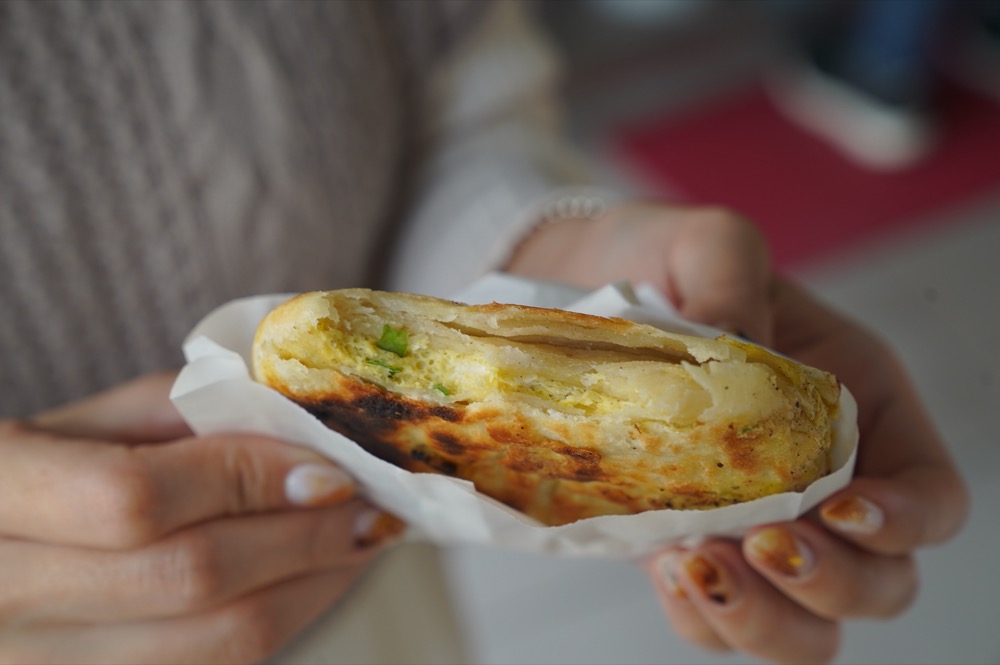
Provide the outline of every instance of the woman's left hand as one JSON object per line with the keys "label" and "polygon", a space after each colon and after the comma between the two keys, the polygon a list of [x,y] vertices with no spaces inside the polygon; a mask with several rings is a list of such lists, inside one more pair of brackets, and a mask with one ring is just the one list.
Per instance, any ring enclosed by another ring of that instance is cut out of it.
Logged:
{"label": "woman's left hand", "polygon": [[771,274],[765,243],[752,224],[724,210],[639,205],[615,210],[601,220],[566,221],[544,227],[524,243],[511,261],[510,270],[528,276],[595,286],[619,279],[650,282],[662,289],[686,318],[735,331],[808,364],[833,372],[852,391],[859,404],[860,449],[854,481],[800,520],[753,528],[741,542],[716,538],[688,550],[670,548],[645,563],[666,612],[681,637],[709,649],[736,650],[772,662],[829,662],[839,646],[839,621],[846,618],[895,616],[915,598],[918,580],[912,556],[919,547],[948,539],[958,531],[968,512],[968,493],[947,451],[898,361],[884,343],[855,323],[830,310],[800,288]]}

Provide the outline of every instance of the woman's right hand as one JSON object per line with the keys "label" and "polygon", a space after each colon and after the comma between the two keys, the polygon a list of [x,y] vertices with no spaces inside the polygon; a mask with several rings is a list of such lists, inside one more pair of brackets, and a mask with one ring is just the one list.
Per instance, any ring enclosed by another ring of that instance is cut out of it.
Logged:
{"label": "woman's right hand", "polygon": [[403,523],[354,496],[354,484],[344,471],[312,452],[278,441],[250,435],[192,436],[167,398],[173,375],[155,375],[23,422],[0,421],[0,663],[70,662],[133,663],[154,662],[254,662],[271,655],[344,594],[379,550],[402,532]]}

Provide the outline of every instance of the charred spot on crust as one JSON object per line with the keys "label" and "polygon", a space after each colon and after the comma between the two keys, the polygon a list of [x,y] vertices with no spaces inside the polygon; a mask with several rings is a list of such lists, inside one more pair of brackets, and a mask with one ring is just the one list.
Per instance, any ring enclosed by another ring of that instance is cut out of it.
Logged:
{"label": "charred spot on crust", "polygon": [[361,428],[374,432],[397,429],[401,423],[416,423],[432,418],[455,422],[461,420],[461,412],[457,409],[442,405],[427,406],[413,400],[401,397],[373,386],[360,392],[351,399],[321,399],[301,403],[304,407],[319,419],[330,425],[354,421],[359,425],[351,430]]}
{"label": "charred spot on crust", "polygon": [[428,409],[428,413],[434,417],[451,422],[456,422],[461,419],[461,415],[457,409],[445,406],[437,406]]}
{"label": "charred spot on crust", "polygon": [[408,402],[397,398],[393,398],[381,392],[376,392],[359,397],[352,403],[353,407],[367,414],[374,419],[391,422],[400,420],[411,421],[418,418],[420,409]]}
{"label": "charred spot on crust", "polygon": [[[302,406],[327,426],[353,440],[370,453],[386,461],[406,469],[414,470],[414,458],[392,443],[396,434],[405,427],[433,419],[438,419],[453,422],[461,420],[461,410],[439,405],[430,406],[399,396],[394,395],[374,386],[358,387],[354,394],[344,399],[331,397],[299,402]],[[441,472],[455,474],[454,463],[442,464]],[[457,440],[451,439],[450,444],[457,445]]]}
{"label": "charred spot on crust", "polygon": [[416,461],[426,465],[432,469],[446,475],[455,475],[457,471],[457,465],[453,462],[435,453],[431,450],[424,446],[419,446],[413,448],[410,452],[410,457]]}
{"label": "charred spot on crust", "polygon": [[388,462],[404,468],[409,468],[408,458],[393,446],[383,441],[383,436],[387,431],[386,423],[379,422],[354,406],[354,403],[334,400],[324,400],[300,404],[308,411],[331,429],[351,439],[368,452]]}
{"label": "charred spot on crust", "polygon": [[546,467],[545,463],[529,452],[515,449],[508,449],[504,465],[509,469],[513,471],[528,473],[533,472],[543,471]]}
{"label": "charred spot on crust", "polygon": [[457,455],[464,453],[468,448],[463,443],[453,436],[444,432],[434,431],[429,435],[440,447],[446,453]]}
{"label": "charred spot on crust", "polygon": [[404,421],[413,422],[432,417],[454,422],[460,419],[460,415],[457,410],[446,406],[437,406],[429,407],[408,399],[392,395],[384,391],[378,390],[359,396],[351,403],[353,407],[366,414],[373,419],[387,422]]}
{"label": "charred spot on crust", "polygon": [[600,468],[601,454],[595,450],[568,446],[563,446],[554,450],[567,458],[568,477],[578,480],[591,480],[603,476]]}
{"label": "charred spot on crust", "polygon": [[609,502],[617,505],[626,506],[633,503],[633,497],[626,492],[619,488],[606,485],[598,488],[597,492]]}
{"label": "charred spot on crust", "polygon": [[561,454],[566,455],[589,465],[596,465],[601,461],[602,457],[600,453],[591,449],[571,447],[565,447],[558,450]]}

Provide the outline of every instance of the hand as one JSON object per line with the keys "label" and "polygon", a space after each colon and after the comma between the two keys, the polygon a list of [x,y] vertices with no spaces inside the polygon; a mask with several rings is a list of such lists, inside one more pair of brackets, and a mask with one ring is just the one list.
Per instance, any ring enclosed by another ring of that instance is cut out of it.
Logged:
{"label": "hand", "polygon": [[684,318],[739,333],[761,344],[771,344],[773,327],[769,294],[771,286],[770,258],[766,243],[756,227],[738,216],[720,208],[688,208],[636,203],[613,208],[599,220],[566,220],[544,225],[526,238],[511,257],[506,270],[523,276],[596,288],[615,281],[648,282],[667,295]]}
{"label": "hand", "polygon": [[64,662],[139,663],[260,661],[275,651],[342,595],[379,550],[402,530],[402,523],[353,496],[354,486],[347,474],[312,452],[277,441],[246,435],[193,437],[167,399],[172,376],[152,376],[40,416],[30,422],[0,422],[0,652],[0,663]]}
{"label": "hand", "polygon": [[[598,281],[625,278],[655,282],[673,299],[684,316],[706,323],[733,322],[757,340],[801,361],[835,373],[858,399],[861,437],[856,476],[849,486],[823,502],[817,511],[796,521],[755,528],[740,542],[713,540],[686,551],[674,548],[646,562],[664,608],[680,636],[709,649],[738,649],[764,660],[779,662],[823,662],[832,659],[839,645],[839,620],[850,617],[890,617],[903,611],[914,598],[918,583],[912,555],[919,547],[948,539],[958,531],[968,512],[968,493],[953,463],[897,360],[884,344],[861,327],[826,308],[798,287],[771,275],[758,235],[742,219],[719,210],[641,209],[641,214],[611,215],[603,229],[586,230],[586,222],[576,223],[577,247],[598,254],[601,245],[610,248],[609,259],[591,253],[582,264],[569,261],[566,277],[592,287],[576,272],[595,265]],[[532,238],[516,259],[539,257]],[[541,231],[559,232],[562,223]]]}

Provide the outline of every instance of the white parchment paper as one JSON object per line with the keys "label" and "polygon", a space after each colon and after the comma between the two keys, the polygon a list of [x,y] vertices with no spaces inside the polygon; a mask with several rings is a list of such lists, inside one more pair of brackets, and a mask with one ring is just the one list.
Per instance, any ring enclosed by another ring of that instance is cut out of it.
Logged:
{"label": "white parchment paper", "polygon": [[[190,334],[183,348],[187,359],[170,396],[194,431],[200,434],[240,431],[268,435],[313,448],[350,471],[372,501],[405,519],[411,526],[410,537],[443,544],[476,543],[556,554],[608,558],[637,558],[671,543],[688,542],[705,536],[738,536],[753,525],[796,518],[851,480],[858,438],[856,405],[847,388],[842,390],[833,454],[835,472],[815,482],[804,493],[784,493],[741,504],[704,511],[661,510],[626,516],[600,516],[557,527],[545,526],[476,491],[470,482],[435,474],[411,473],[374,457],[277,392],[253,381],[248,368],[251,345],[259,321],[290,295],[254,296],[225,304],[207,316]],[[473,305],[492,301],[560,308],[597,315],[621,317],[679,333],[715,337],[722,331],[682,320],[667,300],[649,285],[613,284],[592,293],[491,273],[453,297]]]}

